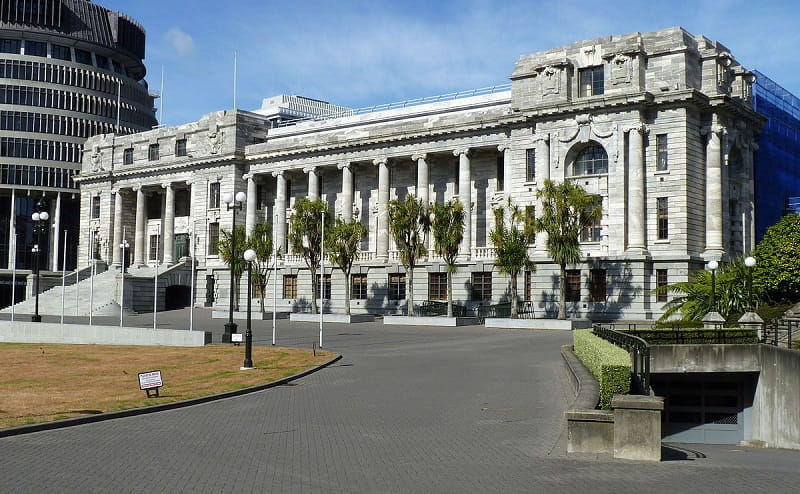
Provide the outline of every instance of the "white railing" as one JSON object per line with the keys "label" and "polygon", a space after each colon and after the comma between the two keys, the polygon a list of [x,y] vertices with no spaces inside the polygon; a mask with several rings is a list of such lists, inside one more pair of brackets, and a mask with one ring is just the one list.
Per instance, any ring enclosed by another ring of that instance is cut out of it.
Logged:
{"label": "white railing", "polygon": [[359,251],[358,254],[358,261],[371,261],[375,259],[377,254],[373,251]]}
{"label": "white railing", "polygon": [[390,250],[388,254],[388,257],[390,261],[399,261],[400,259],[400,254],[399,250]]}
{"label": "white railing", "polygon": [[495,259],[495,247],[477,247],[473,249],[473,259]]}

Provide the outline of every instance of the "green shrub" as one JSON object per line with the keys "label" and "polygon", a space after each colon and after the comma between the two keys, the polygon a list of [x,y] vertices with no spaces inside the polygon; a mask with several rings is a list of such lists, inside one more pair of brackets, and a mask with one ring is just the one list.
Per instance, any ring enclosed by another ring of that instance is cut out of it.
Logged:
{"label": "green shrub", "polygon": [[694,344],[758,344],[757,333],[755,329],[741,329],[674,329],[634,330],[622,330],[622,332],[641,338],[651,345]]}
{"label": "green shrub", "polygon": [[600,408],[605,409],[611,409],[611,402],[615,394],[628,394],[630,390],[632,363],[629,352],[593,334],[591,330],[576,330],[574,334],[574,350],[576,355],[598,381],[600,386]]}

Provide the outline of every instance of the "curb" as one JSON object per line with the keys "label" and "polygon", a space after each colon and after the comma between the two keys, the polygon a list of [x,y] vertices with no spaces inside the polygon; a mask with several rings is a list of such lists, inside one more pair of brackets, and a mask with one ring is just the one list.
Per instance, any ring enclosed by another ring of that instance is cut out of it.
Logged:
{"label": "curb", "polygon": [[260,391],[285,384],[316,372],[340,360],[342,355],[338,354],[326,362],[297,374],[264,384],[217,394],[164,404],[85,416],[44,423],[21,426],[4,429],[0,429],[0,438],[14,436],[36,432],[58,429],[121,418],[141,415],[192,406],[204,403],[235,397]]}

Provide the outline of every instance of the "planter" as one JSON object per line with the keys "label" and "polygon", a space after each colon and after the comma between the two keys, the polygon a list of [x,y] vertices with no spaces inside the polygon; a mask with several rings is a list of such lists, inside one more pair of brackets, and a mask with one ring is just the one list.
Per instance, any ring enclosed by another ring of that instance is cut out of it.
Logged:
{"label": "planter", "polygon": [[495,328],[524,329],[551,329],[568,330],[590,328],[592,323],[588,320],[569,320],[547,319],[521,319],[499,318],[488,318],[484,320],[484,326]]}
{"label": "planter", "polygon": [[[260,311],[251,311],[251,320],[272,320],[272,312],[269,311],[262,314]],[[229,311],[216,311],[212,311],[212,319],[220,319],[227,320],[229,317]],[[233,311],[233,320],[247,320],[247,311]],[[285,319],[289,316],[289,312],[276,312],[276,318],[281,319]]]}
{"label": "planter", "polygon": [[[344,323],[346,324],[364,322],[373,322],[375,318],[370,314],[347,315],[343,314],[331,314],[325,313],[323,319],[323,323]],[[319,322],[320,318],[320,314],[302,313],[292,313],[289,317],[290,321],[295,322]]]}
{"label": "planter", "polygon": [[457,317],[435,316],[384,316],[384,325],[401,325],[424,326],[435,326],[450,327],[471,325],[475,325],[479,324],[479,319],[475,317]]}

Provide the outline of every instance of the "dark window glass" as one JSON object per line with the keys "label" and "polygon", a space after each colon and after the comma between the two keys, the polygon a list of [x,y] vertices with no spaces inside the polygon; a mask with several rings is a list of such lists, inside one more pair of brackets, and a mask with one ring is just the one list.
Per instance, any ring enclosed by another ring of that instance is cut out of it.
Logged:
{"label": "dark window glass", "polygon": [[108,70],[109,66],[109,61],[107,57],[97,54],[95,54],[95,59],[97,67],[100,68]]}
{"label": "dark window glass", "polygon": [[367,274],[355,274],[351,276],[352,283],[351,292],[351,299],[362,299],[362,300],[367,298]]}
{"label": "dark window glass", "polygon": [[581,287],[580,270],[566,270],[566,301],[571,302],[580,302],[580,297]]}
{"label": "dark window glass", "polygon": [[162,200],[161,200],[163,196],[155,194],[149,197],[146,197],[146,213],[147,219],[160,219],[162,214]]}
{"label": "dark window glass", "polygon": [[525,271],[524,278],[524,300],[529,301],[531,300],[532,290],[532,271]]}
{"label": "dark window glass", "polygon": [[160,159],[159,158],[159,144],[150,144],[148,150],[148,160],[153,161]]}
{"label": "dark window glass", "polygon": [[666,134],[660,134],[656,136],[657,142],[657,171],[664,171],[668,169],[668,139]]}
{"label": "dark window glass", "polygon": [[179,139],[175,141],[175,156],[179,157],[183,157],[187,156],[186,143],[186,139]]}
{"label": "dark window glass", "polygon": [[591,269],[591,297],[592,302],[606,302],[606,270],[602,269]]}
{"label": "dark window glass", "polygon": [[447,300],[447,273],[429,273],[428,288],[428,300]]}
{"label": "dark window glass", "polygon": [[70,48],[65,46],[55,44],[51,44],[51,57],[55,59],[70,61],[72,60]]}
{"label": "dark window glass", "polygon": [[402,300],[406,298],[406,275],[403,273],[395,273],[389,275],[389,292],[388,296],[389,300]]}
{"label": "dark window glass", "polygon": [[75,61],[79,63],[88,65],[92,65],[92,60],[91,53],[87,51],[81,49],[75,48]]}
{"label": "dark window glass", "polygon": [[211,182],[209,190],[209,200],[208,209],[218,209],[220,206],[220,182]]}
{"label": "dark window glass", "polygon": [[603,147],[598,144],[591,144],[578,155],[575,161],[573,172],[575,176],[583,175],[604,174],[608,172],[608,157],[606,152]]}
{"label": "dark window glass", "polygon": [[601,95],[604,93],[604,70],[603,66],[597,66],[595,67],[591,67],[579,69],[579,96],[583,97]]}
{"label": "dark window glass", "polygon": [[12,39],[0,39],[0,53],[20,54],[21,50],[21,41]]}
{"label": "dark window glass", "polygon": [[125,165],[129,165],[133,164],[133,148],[125,148],[123,152],[123,161]]}
{"label": "dark window glass", "polygon": [[174,197],[174,206],[175,216],[178,217],[189,216],[191,204],[189,190],[187,189],[176,189]]}
{"label": "dark window glass", "polygon": [[100,197],[96,196],[95,196],[91,198],[91,218],[94,219],[99,219],[100,217]]}
{"label": "dark window glass", "polygon": [[668,239],[668,227],[669,223],[668,208],[668,198],[664,197],[660,198],[657,198],[657,238],[660,240],[664,240]]}
{"label": "dark window glass", "polygon": [[476,301],[490,301],[492,298],[492,272],[476,272],[472,274],[472,287],[471,300]]}
{"label": "dark window glass", "polygon": [[34,56],[47,57],[47,47],[46,43],[28,40],[25,40],[25,55]]}
{"label": "dark window glass", "polygon": [[496,191],[504,191],[504,161],[503,152],[498,156],[497,161],[496,170],[497,182]]}
{"label": "dark window glass", "polygon": [[535,153],[535,149],[526,149],[526,181],[530,182],[535,181],[535,164],[536,158]]}
{"label": "dark window glass", "polygon": [[[668,285],[668,269],[657,269],[656,272],[656,284],[657,288],[661,288]],[[667,292],[657,292],[657,302],[668,302],[668,296]]]}
{"label": "dark window glass", "polygon": [[219,234],[220,236],[219,224],[218,222],[214,222],[208,224],[208,255],[218,255],[219,251]]}
{"label": "dark window glass", "polygon": [[[331,299],[331,274],[325,274],[322,280],[323,295],[322,296],[323,299]],[[319,290],[320,282],[320,276],[318,273],[316,276],[315,283],[317,287],[317,290]]]}
{"label": "dark window glass", "polygon": [[297,299],[297,275],[284,275],[283,280],[283,299]]}

